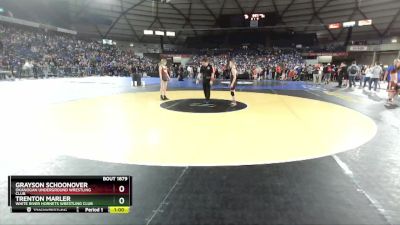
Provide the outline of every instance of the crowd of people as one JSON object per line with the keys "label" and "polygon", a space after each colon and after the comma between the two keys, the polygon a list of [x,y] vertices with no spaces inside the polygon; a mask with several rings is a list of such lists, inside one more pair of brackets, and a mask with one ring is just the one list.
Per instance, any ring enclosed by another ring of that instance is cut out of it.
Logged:
{"label": "crowd of people", "polygon": [[[123,49],[113,45],[105,45],[99,42],[79,39],[72,35],[58,33],[40,29],[22,27],[6,24],[0,24],[1,50],[0,71],[6,70],[11,72],[11,76],[18,78],[27,76],[41,77],[71,75],[80,76],[95,75],[128,76],[134,74],[152,73],[156,74],[158,70],[158,64],[149,58],[135,55],[132,49]],[[201,59],[208,57],[215,70],[216,77],[228,78],[228,61],[234,61],[238,77],[249,79],[260,79],[302,81],[312,81],[315,85],[328,84],[333,81],[338,81],[338,88],[343,86],[351,88],[356,85],[356,81],[360,83],[358,87],[367,87],[376,90],[380,80],[389,79],[391,70],[386,70],[385,76],[383,69],[379,64],[362,66],[355,63],[347,66],[344,62],[339,65],[323,64],[307,65],[303,59],[300,52],[295,49],[286,49],[275,48],[271,49],[232,49],[228,51],[216,50],[194,55],[185,67],[181,65],[170,69],[172,77],[178,77],[181,81],[186,73],[189,77],[196,77],[200,72]]]}
{"label": "crowd of people", "polygon": [[66,74],[71,75],[82,76],[95,74],[117,76],[129,75],[133,71],[154,72],[158,69],[156,65],[150,58],[136,56],[130,49],[121,49],[113,45],[107,45],[94,41],[78,40],[72,35],[57,33],[39,29],[13,26],[6,24],[0,24],[0,33],[2,45],[2,51],[0,63],[1,69],[11,71],[14,77],[20,78],[24,76],[46,77],[52,75],[57,76]]}
{"label": "crowd of people", "polygon": [[238,74],[242,74],[250,79],[256,79],[267,78],[270,74],[272,79],[278,79],[278,74],[282,75],[287,73],[291,70],[295,70],[305,64],[299,52],[293,49],[274,49],[276,48],[268,50],[235,50],[217,54],[213,53],[206,55],[196,55],[192,57],[191,61],[188,62],[188,70],[189,74],[195,74],[199,70],[200,60],[205,57],[210,57],[210,62],[215,68],[217,77],[221,76],[226,77],[224,73],[227,67],[227,62],[230,60],[235,60]]}
{"label": "crowd of people", "polygon": [[[355,62],[348,65],[344,62],[337,65],[331,63],[308,65],[302,60],[300,54],[294,50],[274,50],[268,51],[262,51],[245,53],[235,52],[211,56],[210,63],[214,65],[216,72],[216,77],[220,76],[224,77],[225,71],[227,71],[226,62],[233,59],[237,64],[238,73],[244,78],[262,80],[260,79],[275,80],[298,81],[310,81],[317,85],[327,85],[333,82],[339,83],[336,87],[340,88],[345,87],[352,88],[357,86],[355,82],[359,83],[359,88],[366,88],[376,91],[380,85],[379,81],[389,79],[383,77],[389,77],[390,68],[384,70],[383,66],[378,63],[371,65],[360,65]],[[202,56],[194,56],[187,68],[188,74],[195,76],[198,69],[195,65],[199,65],[198,61]]]}
{"label": "crowd of people", "polygon": [[355,61],[348,65],[343,61],[340,65],[333,65],[329,64],[325,65],[317,65],[309,69],[308,73],[312,73],[313,79],[314,84],[328,84],[332,81],[338,81],[338,88],[345,87],[350,87],[348,88],[356,87],[356,80],[360,82],[359,87],[361,88],[365,88],[368,81],[369,90],[371,90],[372,81],[374,84],[374,91],[376,91],[379,80],[383,78],[383,68],[378,62],[373,65],[357,65]]}

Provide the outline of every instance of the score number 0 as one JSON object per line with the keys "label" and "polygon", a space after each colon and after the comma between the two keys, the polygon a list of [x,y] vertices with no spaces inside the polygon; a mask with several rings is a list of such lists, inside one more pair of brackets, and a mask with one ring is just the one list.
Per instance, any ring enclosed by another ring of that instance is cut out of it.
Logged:
{"label": "score number 0", "polygon": [[[124,197],[120,197],[118,201],[119,203],[119,204],[123,205],[125,202],[125,198]],[[121,194],[122,193],[125,191],[125,188],[122,184],[121,186],[119,186],[118,190]]]}

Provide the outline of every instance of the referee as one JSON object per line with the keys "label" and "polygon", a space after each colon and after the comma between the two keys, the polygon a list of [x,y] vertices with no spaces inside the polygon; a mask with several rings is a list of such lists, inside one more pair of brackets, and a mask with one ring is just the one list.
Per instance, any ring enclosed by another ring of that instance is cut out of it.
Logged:
{"label": "referee", "polygon": [[212,83],[214,79],[214,71],[213,67],[209,64],[209,62],[208,58],[203,58],[201,62],[202,67],[201,65],[200,72],[201,73],[203,80],[203,89],[205,97],[205,103],[207,104],[210,102],[211,88]]}

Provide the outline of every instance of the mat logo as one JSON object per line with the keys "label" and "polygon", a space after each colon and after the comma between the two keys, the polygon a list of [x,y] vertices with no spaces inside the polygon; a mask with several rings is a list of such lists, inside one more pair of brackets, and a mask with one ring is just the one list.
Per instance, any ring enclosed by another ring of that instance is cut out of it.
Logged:
{"label": "mat logo", "polygon": [[213,108],[217,106],[214,104],[200,103],[192,103],[188,106],[193,107],[204,107]]}
{"label": "mat logo", "polygon": [[237,102],[237,105],[234,107],[231,106],[231,101],[222,99],[212,99],[211,102],[205,102],[204,99],[182,99],[180,100],[175,100],[164,102],[159,106],[165,109],[175,111],[193,113],[216,113],[231,112],[240,110],[244,109],[248,106],[241,102]]}

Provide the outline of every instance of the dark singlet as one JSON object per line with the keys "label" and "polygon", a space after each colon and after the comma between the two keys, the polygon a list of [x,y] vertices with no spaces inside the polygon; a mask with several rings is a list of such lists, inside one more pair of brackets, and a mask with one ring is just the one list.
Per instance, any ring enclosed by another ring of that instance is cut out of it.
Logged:
{"label": "dark singlet", "polygon": [[[228,71],[230,78],[230,86],[232,84],[234,77],[232,73],[232,69],[230,69],[232,68],[228,69]],[[237,76],[236,74],[236,79],[235,83],[234,83],[232,88],[230,89],[233,90],[236,88],[237,82]]]}
{"label": "dark singlet", "polygon": [[395,76],[399,74],[395,72],[393,73],[392,71],[390,74],[390,79],[388,83],[388,92],[397,92],[399,88],[398,86],[398,82],[397,84],[398,81],[396,82],[397,79],[394,78],[393,80],[393,76]]}
{"label": "dark singlet", "polygon": [[388,85],[389,85],[388,92],[397,92],[398,88],[399,90],[397,83],[394,81],[390,81]]}
{"label": "dark singlet", "polygon": [[162,66],[161,70],[162,80],[164,81],[168,81],[168,71],[166,67]]}

